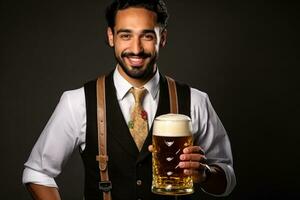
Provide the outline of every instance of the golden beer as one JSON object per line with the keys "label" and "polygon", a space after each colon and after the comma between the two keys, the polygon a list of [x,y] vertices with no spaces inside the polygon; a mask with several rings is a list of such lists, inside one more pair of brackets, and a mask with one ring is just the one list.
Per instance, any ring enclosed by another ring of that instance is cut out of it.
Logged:
{"label": "golden beer", "polygon": [[191,122],[190,118],[184,115],[176,114],[165,114],[167,115],[162,115],[156,118],[153,125],[153,137],[152,141],[153,145],[152,162],[153,166],[152,167],[153,174],[152,187],[152,192],[154,193],[166,195],[184,195],[193,193],[193,183],[192,176],[188,176],[183,173],[183,169],[178,166],[180,160],[179,156],[183,153],[184,148],[193,144],[191,129]]}

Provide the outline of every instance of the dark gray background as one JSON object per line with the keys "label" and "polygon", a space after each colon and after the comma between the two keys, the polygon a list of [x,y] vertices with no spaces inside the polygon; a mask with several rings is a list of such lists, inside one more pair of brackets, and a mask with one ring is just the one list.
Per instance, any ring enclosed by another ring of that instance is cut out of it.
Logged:
{"label": "dark gray background", "polygon": [[[299,131],[298,127],[299,91],[298,75],[295,69],[299,67],[299,34],[298,30],[299,18],[299,4],[285,1],[218,1],[220,2],[188,0],[183,1],[167,0],[170,16],[167,47],[161,51],[159,63],[160,71],[201,90],[207,92],[231,139],[237,182],[237,186],[231,196],[224,199],[293,199],[300,197],[299,186]],[[87,81],[102,73],[107,72],[116,65],[111,50],[105,44],[105,32],[104,9],[109,1],[39,1],[35,0],[17,1],[1,1],[1,61],[0,65],[1,155],[1,186],[0,199],[30,199],[21,183],[23,164],[29,156],[31,149],[54,109],[63,91],[80,87]],[[79,153],[75,152],[64,171],[57,179],[63,199],[81,199],[83,176]],[[202,199],[213,199],[206,196]]]}

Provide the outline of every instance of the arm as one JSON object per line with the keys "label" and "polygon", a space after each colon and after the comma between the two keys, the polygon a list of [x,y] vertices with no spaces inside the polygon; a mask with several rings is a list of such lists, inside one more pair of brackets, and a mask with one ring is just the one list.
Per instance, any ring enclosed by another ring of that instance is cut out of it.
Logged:
{"label": "arm", "polygon": [[[211,104],[207,95],[199,90],[191,88],[191,114],[194,142],[194,147],[185,151],[183,155],[187,155],[187,158],[183,158],[182,161],[187,165],[182,167],[187,169],[187,173],[193,174],[195,182],[199,182],[203,191],[215,196],[225,196],[231,193],[236,183],[235,174],[233,168],[233,161],[230,142],[226,131]],[[210,171],[206,170],[206,163],[211,169],[208,178],[205,174]],[[189,164],[185,161],[193,161]]]}
{"label": "arm", "polygon": [[82,124],[85,124],[85,109],[83,88],[75,91],[65,92],[42,133],[34,146],[28,160],[25,164],[25,168],[23,172],[23,183],[34,199],[42,200],[53,199],[60,199],[57,187],[54,178],[61,173],[63,167],[72,153],[74,149],[85,142],[84,138],[85,132],[79,130],[81,129],[85,130]]}
{"label": "arm", "polygon": [[34,184],[32,183],[28,183],[27,182],[26,187],[28,191],[31,195],[33,200],[61,200],[59,193],[57,188]]}
{"label": "arm", "polygon": [[226,176],[224,172],[221,168],[216,165],[212,166],[210,166],[210,175],[209,175],[206,173],[205,172],[206,180],[201,183],[200,184],[203,189],[208,192],[214,194],[221,194],[225,192],[227,183]]}

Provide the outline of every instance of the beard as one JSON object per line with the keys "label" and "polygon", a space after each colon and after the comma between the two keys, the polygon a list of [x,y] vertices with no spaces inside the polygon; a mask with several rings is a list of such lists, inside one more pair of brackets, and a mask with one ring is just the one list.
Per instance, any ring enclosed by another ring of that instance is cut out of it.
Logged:
{"label": "beard", "polygon": [[[135,79],[146,79],[153,75],[154,70],[154,66],[157,59],[157,54],[152,55],[151,53],[141,52],[137,54],[136,54],[129,52],[123,52],[122,51],[121,56],[117,56],[115,52],[115,57],[119,65],[126,74],[128,76]],[[129,57],[131,56],[135,56],[143,58],[143,59],[150,58],[150,62],[145,65],[147,66],[129,66],[125,63],[124,59],[125,57]]]}

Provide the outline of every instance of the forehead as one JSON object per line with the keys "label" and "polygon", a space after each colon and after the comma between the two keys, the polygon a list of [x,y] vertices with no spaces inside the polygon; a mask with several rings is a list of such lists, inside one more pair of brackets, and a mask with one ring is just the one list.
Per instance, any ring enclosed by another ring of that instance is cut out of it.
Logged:
{"label": "forehead", "polygon": [[151,11],[144,8],[137,8],[131,7],[123,10],[119,10],[116,15],[115,22],[115,28],[116,30],[125,28],[128,29],[153,29],[157,26],[157,17],[156,13]]}

